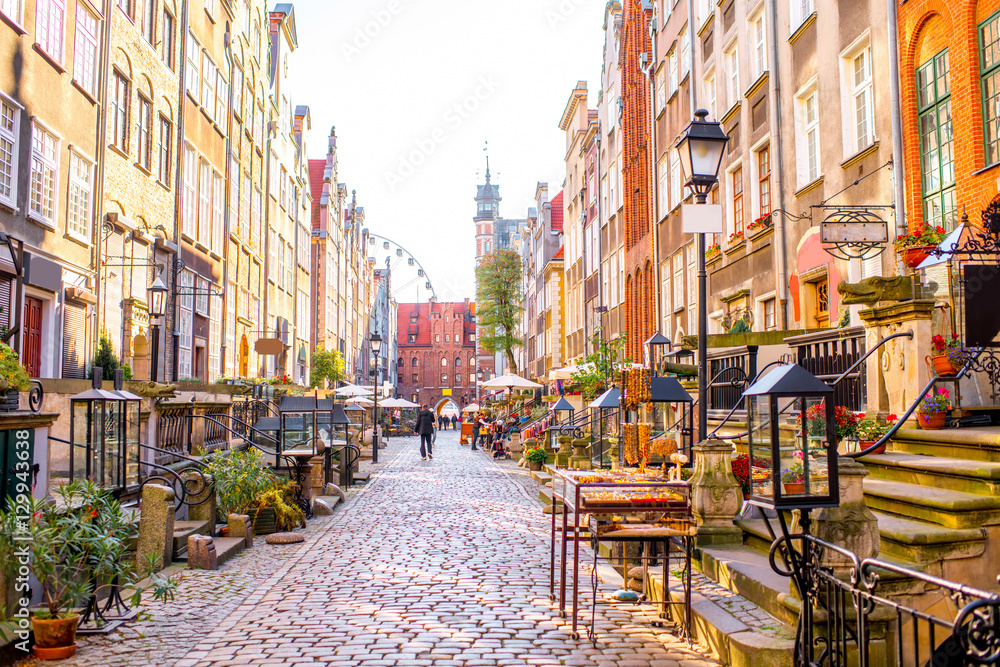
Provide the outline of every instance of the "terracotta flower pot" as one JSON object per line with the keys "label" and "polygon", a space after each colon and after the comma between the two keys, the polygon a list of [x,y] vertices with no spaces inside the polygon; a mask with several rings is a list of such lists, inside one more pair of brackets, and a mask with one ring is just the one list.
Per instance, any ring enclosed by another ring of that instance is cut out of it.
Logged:
{"label": "terracotta flower pot", "polygon": [[75,639],[80,617],[77,613],[64,618],[44,619],[32,617],[32,624],[35,640],[33,651],[37,658],[44,660],[64,659],[75,655],[76,649]]}
{"label": "terracotta flower pot", "polygon": [[918,419],[921,429],[926,430],[940,430],[944,428],[946,421],[946,412],[940,412],[929,415],[918,413]]}
{"label": "terracotta flower pot", "polygon": [[907,248],[898,251],[905,265],[909,268],[914,269],[924,260],[935,246],[916,246]]}
{"label": "terracotta flower pot", "polygon": [[541,471],[543,463],[542,461],[528,461],[529,471]]}
{"label": "terracotta flower pot", "polygon": [[932,367],[937,376],[942,377],[950,377],[956,375],[957,371],[947,355],[925,356],[925,363]]}
{"label": "terracotta flower pot", "polygon": [[804,493],[805,486],[804,482],[784,482],[783,485],[784,493],[789,495],[796,494],[800,494]]}
{"label": "terracotta flower pot", "polygon": [[[859,451],[863,451],[875,444],[876,440],[860,440],[859,443]],[[885,453],[886,445],[884,444],[868,454],[872,455],[876,455]]]}

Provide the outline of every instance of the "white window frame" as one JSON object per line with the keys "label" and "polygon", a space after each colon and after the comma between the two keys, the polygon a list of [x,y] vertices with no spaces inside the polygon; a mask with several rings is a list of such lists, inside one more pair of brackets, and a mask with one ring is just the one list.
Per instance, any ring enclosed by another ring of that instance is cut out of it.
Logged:
{"label": "white window frame", "polygon": [[200,72],[202,48],[192,31],[188,31],[187,38],[187,59],[186,88],[187,92],[195,102],[200,102],[201,77]]}
{"label": "white window frame", "polygon": [[729,110],[742,99],[742,90],[740,86],[738,43],[735,39],[723,53],[725,72],[727,74],[726,85],[727,101]]}
{"label": "white window frame", "polygon": [[198,275],[196,282],[195,308],[195,312],[206,317],[209,315],[209,291],[210,285],[208,280]]}
{"label": "white window frame", "polygon": [[293,279],[293,272],[295,264],[294,250],[293,246],[290,242],[286,242],[285,249],[286,254],[285,265],[285,289],[290,293],[292,292],[294,284]]}
{"label": "white window frame", "polygon": [[705,76],[703,80],[704,86],[704,91],[706,102],[705,108],[709,111],[709,118],[714,119],[718,117],[717,108],[716,79],[714,66]]}
{"label": "white window frame", "polygon": [[202,81],[201,103],[203,110],[210,118],[214,119],[216,112],[216,86],[217,68],[214,62],[205,50],[202,55],[201,71]]}
{"label": "white window frame", "polygon": [[749,21],[750,53],[750,74],[751,81],[756,81],[768,68],[768,59],[767,48],[768,44],[766,23],[764,11],[762,7]]}
{"label": "white window frame", "polygon": [[178,369],[178,375],[180,379],[192,377],[193,318],[193,292],[195,283],[194,274],[189,271],[182,271],[180,278],[180,284],[182,292],[177,300],[178,308],[178,318],[177,323],[179,336],[178,343],[179,348]]}
{"label": "white window frame", "polygon": [[220,256],[222,256],[224,249],[224,232],[225,208],[226,204],[225,197],[225,185],[223,176],[219,172],[214,172],[213,177],[213,212],[211,230],[211,243],[209,247],[211,251]]}
{"label": "white window frame", "polygon": [[[172,72],[174,70],[175,62],[175,35],[177,22],[173,14],[166,7],[161,14],[161,24],[159,53],[161,59]],[[166,23],[168,15],[170,25],[168,31]]]}
{"label": "white window frame", "polygon": [[658,113],[664,110],[666,106],[667,95],[666,92],[666,68],[661,66],[656,75],[656,108]]}
{"label": "white window frame", "polygon": [[[159,122],[157,127],[158,131],[157,166],[157,180],[162,184],[169,189],[171,185],[172,165],[173,124],[171,120],[160,113],[158,117]],[[165,129],[167,137],[164,137]]]}
{"label": "white window frame", "polygon": [[219,127],[224,133],[228,132],[228,115],[227,110],[229,102],[228,98],[229,94],[228,83],[221,70],[216,70],[217,81],[215,90],[216,100],[216,107],[213,113],[214,118]]}
{"label": "white window frame", "polygon": [[184,186],[182,213],[182,233],[193,242],[197,235],[197,199],[198,165],[199,161],[197,153],[192,146],[185,144],[184,149],[184,160],[183,173],[184,179],[183,188]]}
{"label": "white window frame", "polygon": [[203,158],[199,164],[199,195],[197,232],[196,241],[207,248],[210,242],[211,236],[210,232],[213,212],[212,208],[213,170],[211,164]]}
{"label": "white window frame", "polygon": [[22,114],[23,108],[5,96],[0,93],[0,178],[4,178],[8,181],[4,187],[7,191],[0,190],[0,202],[15,210],[16,206],[19,146],[20,118]]}
{"label": "white window frame", "polygon": [[[742,159],[739,159],[727,166],[725,174],[726,194],[725,204],[723,209],[726,213],[726,224],[723,236],[723,247],[725,247],[725,242],[731,234],[735,233],[736,229],[735,212],[735,204],[733,200],[733,193],[728,191],[733,189],[733,174],[738,171],[742,170]],[[743,207],[743,227],[744,233],[748,223],[747,219],[746,192],[747,176],[745,172],[741,172],[741,182],[742,188],[741,195]],[[722,195],[721,184],[722,179],[720,179],[720,199]]]}
{"label": "white window frame", "polygon": [[63,64],[66,24],[66,8],[64,0],[37,0],[35,20],[35,43],[52,59],[59,64]]}
{"label": "white window frame", "polygon": [[[865,149],[876,141],[875,128],[873,72],[872,67],[872,53],[869,34],[867,31],[841,53],[841,90],[845,92],[841,97],[842,105],[844,158],[848,157]],[[859,83],[856,76],[856,62],[858,58],[864,58],[866,78]],[[864,99],[863,121],[867,129],[864,137],[858,136],[860,127],[858,105],[861,98]]]}
{"label": "white window frame", "polygon": [[691,68],[690,48],[691,46],[687,26],[681,32],[679,37],[680,47],[680,69],[680,82],[690,74]]}
{"label": "white window frame", "polygon": [[78,1],[76,12],[74,47],[74,58],[73,77],[80,87],[92,96],[96,95],[99,20],[84,3]]}
{"label": "white window frame", "polygon": [[802,24],[807,19],[815,12],[815,0],[789,0],[790,33],[794,33]]}
{"label": "white window frame", "polygon": [[670,162],[669,168],[671,197],[670,202],[670,209],[672,210],[681,204],[684,199],[684,192],[681,174],[679,152],[675,149],[671,149],[669,154]]}
{"label": "white window frame", "polygon": [[93,165],[90,161],[75,151],[70,150],[70,159],[66,230],[68,235],[84,242],[88,242],[90,235],[90,223],[93,207],[94,176]]}
{"label": "white window frame", "polygon": [[153,166],[152,158],[153,146],[152,136],[153,114],[153,102],[147,99],[140,93],[137,97],[136,131],[137,145],[136,163],[143,169],[151,173]]}
{"label": "white window frame", "polygon": [[0,0],[0,13],[2,13],[9,19],[19,26],[23,26],[24,20],[23,21],[24,0]]}
{"label": "white window frame", "polygon": [[667,66],[668,72],[668,96],[672,96],[676,91],[679,85],[679,68],[678,59],[679,55],[676,46],[669,53],[667,58],[668,62]]}
{"label": "white window frame", "polygon": [[[58,209],[59,169],[60,138],[36,119],[32,123],[30,181],[28,206],[29,217],[54,229],[56,214]],[[51,155],[47,155],[48,149],[39,152],[37,145],[40,134],[51,140]],[[45,203],[45,182],[48,178],[50,190],[47,207]],[[41,208],[35,206],[36,195]]]}
{"label": "white window frame", "polygon": [[[800,188],[818,179],[822,174],[822,163],[821,158],[822,152],[818,105],[817,79],[815,77],[795,94],[795,108],[797,183]],[[814,160],[809,159],[812,152],[809,144],[811,140],[815,142],[815,153]]]}
{"label": "white window frame", "polygon": [[221,298],[212,296],[210,303],[209,344],[208,356],[209,372],[208,382],[214,382],[217,380],[220,373],[221,343],[222,315],[222,307]]}

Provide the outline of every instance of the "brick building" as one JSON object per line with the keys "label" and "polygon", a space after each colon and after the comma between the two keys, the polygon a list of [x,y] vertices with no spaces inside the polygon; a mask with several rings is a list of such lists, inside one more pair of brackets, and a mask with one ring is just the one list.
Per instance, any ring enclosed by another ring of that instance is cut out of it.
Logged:
{"label": "brick building", "polygon": [[434,409],[440,409],[450,398],[461,408],[476,401],[476,337],[475,304],[467,299],[463,302],[400,303],[397,312],[397,331],[398,351],[396,384],[398,395],[415,403],[429,405]]}

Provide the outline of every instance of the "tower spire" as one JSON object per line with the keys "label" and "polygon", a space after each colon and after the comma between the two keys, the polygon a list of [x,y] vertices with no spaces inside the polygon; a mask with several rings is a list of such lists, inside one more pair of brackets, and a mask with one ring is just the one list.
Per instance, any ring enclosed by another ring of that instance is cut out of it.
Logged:
{"label": "tower spire", "polygon": [[484,151],[486,154],[486,172],[485,174],[486,184],[490,184],[490,171],[489,166],[488,145],[488,140],[484,142]]}

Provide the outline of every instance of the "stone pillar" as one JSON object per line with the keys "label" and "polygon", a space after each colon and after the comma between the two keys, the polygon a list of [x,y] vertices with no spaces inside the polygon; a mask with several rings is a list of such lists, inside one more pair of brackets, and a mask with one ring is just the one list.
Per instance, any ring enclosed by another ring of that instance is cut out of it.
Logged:
{"label": "stone pillar", "polygon": [[900,338],[892,340],[866,361],[867,388],[869,413],[890,414],[902,414],[914,401],[929,377],[926,370],[925,358],[931,348],[932,324],[934,300],[914,300],[865,309],[860,312],[860,317],[864,324],[867,349],[871,349],[885,336],[911,330],[914,335],[912,339]]}
{"label": "stone pillar", "polygon": [[538,441],[532,438],[527,438],[523,443],[523,450],[522,454],[528,450],[538,448]]}
{"label": "stone pillar", "polygon": [[612,470],[616,470],[620,467],[619,457],[620,453],[619,442],[619,437],[608,437],[607,440],[608,444],[607,448],[608,454],[610,458]]}
{"label": "stone pillar", "polygon": [[555,452],[552,447],[552,441],[553,433],[551,428],[545,430],[543,435],[542,446],[546,453],[546,458],[545,462],[550,464],[555,462]]}
{"label": "stone pillar", "polygon": [[208,536],[194,535],[188,536],[188,569],[218,570],[218,557],[216,548],[213,538]]}
{"label": "stone pillar", "polygon": [[197,493],[190,493],[187,498],[188,506],[188,518],[193,521],[208,521],[208,535],[214,535],[217,518],[217,496],[211,475],[204,475],[205,485],[202,487],[202,477],[194,472],[188,472],[185,476],[185,483],[190,489],[194,489]]}
{"label": "stone pillar", "polygon": [[229,537],[244,538],[245,542],[246,548],[253,548],[254,531],[248,515],[230,514],[228,517]]}
{"label": "stone pillar", "polygon": [[692,509],[697,525],[697,546],[702,547],[737,546],[742,545],[742,530],[733,523],[739,513],[742,502],[742,490],[732,471],[731,462],[734,447],[723,440],[709,440],[695,444],[692,449],[695,459],[695,469],[691,479]]}
{"label": "stone pillar", "polygon": [[572,440],[573,452],[570,461],[570,467],[576,470],[592,470],[592,463],[587,450],[590,444],[589,440],[582,438]]}
{"label": "stone pillar", "polygon": [[555,465],[559,468],[569,468],[570,450],[572,441],[572,437],[569,435],[558,435],[559,450],[555,455]]}
{"label": "stone pillar", "polygon": [[313,499],[323,495],[323,489],[325,482],[325,455],[321,455],[310,459],[311,473],[308,478],[308,488],[304,489],[304,493],[307,500],[311,503]]}
{"label": "stone pillar", "polygon": [[[867,506],[863,494],[863,480],[869,473],[864,465],[851,458],[839,457],[838,464],[840,503],[838,507],[824,508],[814,511],[812,532],[821,539],[849,550],[861,559],[878,557],[880,547],[880,535],[877,519]],[[846,571],[851,565],[850,559],[835,552],[824,551],[820,563],[833,568],[839,574]]]}
{"label": "stone pillar", "polygon": [[512,432],[510,435],[509,449],[512,455],[520,455],[524,448],[523,448],[521,440],[521,434],[518,432]]}
{"label": "stone pillar", "polygon": [[136,549],[136,569],[140,579],[147,576],[151,573],[147,560],[150,555],[156,559],[157,566],[161,569],[170,565],[172,558],[175,509],[174,502],[175,496],[173,488],[161,485],[147,484],[142,488],[139,532]]}

